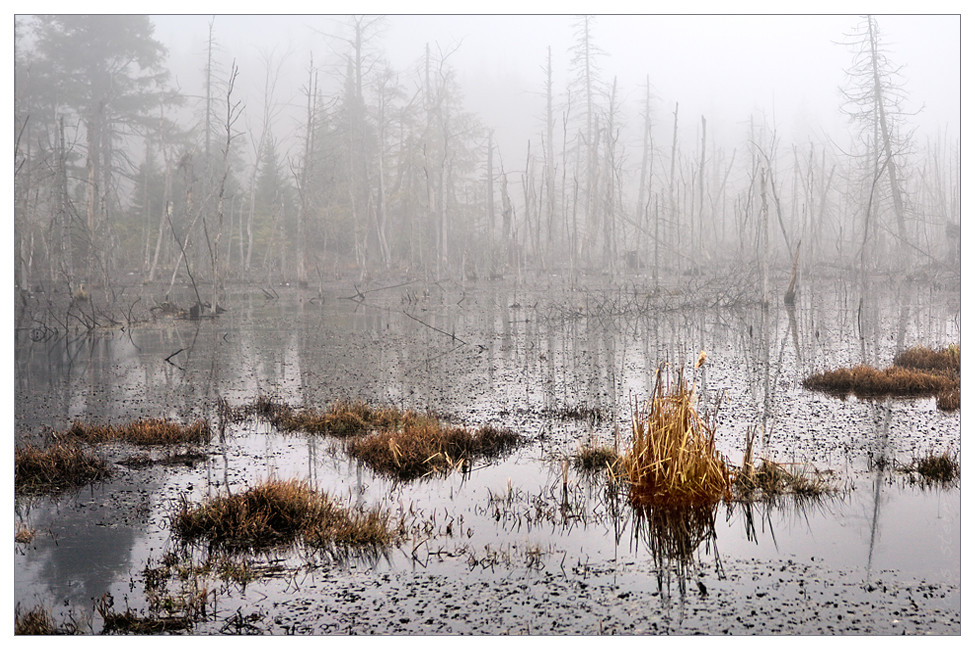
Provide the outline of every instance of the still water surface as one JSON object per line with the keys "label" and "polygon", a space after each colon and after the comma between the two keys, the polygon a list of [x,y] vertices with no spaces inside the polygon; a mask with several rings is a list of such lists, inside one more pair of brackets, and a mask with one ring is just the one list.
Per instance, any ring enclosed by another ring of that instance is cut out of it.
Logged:
{"label": "still water surface", "polygon": [[[516,577],[536,590],[553,575],[575,575],[662,599],[671,573],[652,552],[653,528],[606,492],[605,482],[570,471],[568,491],[562,491],[562,460],[588,439],[626,444],[631,404],[649,395],[657,366],[690,369],[702,349],[708,363],[694,374],[703,408],[720,404],[719,446],[733,464],[741,460],[747,428],[763,430],[756,453],[776,461],[805,463],[830,473],[838,495],[818,502],[718,506],[713,531],[698,545],[691,568],[677,567],[679,575],[707,583],[712,598],[739,597],[747,588],[739,573],[746,564],[753,583],[765,568],[796,562],[792,583],[823,570],[822,585],[938,585],[949,620],[917,631],[958,632],[960,607],[960,488],[924,488],[889,470],[874,471],[878,457],[904,464],[927,451],[960,451],[960,414],[937,411],[932,400],[841,400],[802,389],[801,380],[813,372],[862,362],[884,368],[898,351],[913,345],[940,346],[959,341],[959,296],[911,284],[879,284],[863,296],[853,287],[837,284],[810,288],[795,307],[632,308],[641,290],[632,287],[612,293],[496,284],[401,287],[368,293],[363,301],[343,299],[341,287],[323,301],[309,301],[312,294],[284,290],[276,301],[242,291],[216,321],[161,321],[132,328],[37,342],[19,333],[16,348],[16,439],[35,440],[76,420],[118,423],[144,417],[215,421],[218,398],[238,406],[263,395],[297,406],[316,407],[347,398],[433,411],[473,425],[491,422],[519,431],[531,442],[497,462],[476,464],[471,473],[402,484],[372,474],[327,440],[280,433],[258,420],[233,426],[195,467],[120,468],[115,479],[56,499],[19,499],[14,516],[40,532],[32,543],[15,549],[15,601],[27,608],[40,603],[60,612],[86,608],[105,593],[139,608],[141,570],[171,548],[167,519],[182,498],[194,503],[270,476],[303,478],[351,503],[382,504],[415,524],[414,538],[382,557],[315,564],[320,580],[342,582],[351,593],[377,574],[397,585],[400,611],[421,606],[403,594],[406,586],[442,579],[498,586]],[[294,631],[337,632],[356,630],[331,593],[274,579],[240,592],[224,590],[220,606],[224,618],[240,608],[261,613],[268,632]],[[506,619],[487,617],[451,628],[424,626],[405,612],[396,628],[377,619],[363,631],[462,632],[532,631],[525,604]],[[583,619],[568,632],[611,631],[636,616],[613,604],[600,623]],[[604,418],[586,421],[552,415],[571,407],[598,408]],[[837,630],[896,633],[892,614],[881,623]],[[801,633],[838,631],[798,620],[782,630]],[[703,632],[724,629],[701,615]],[[108,451],[118,460],[133,451],[117,447]],[[393,587],[374,586],[373,597]],[[216,623],[196,631],[221,631]],[[562,594],[562,605],[579,596]]]}

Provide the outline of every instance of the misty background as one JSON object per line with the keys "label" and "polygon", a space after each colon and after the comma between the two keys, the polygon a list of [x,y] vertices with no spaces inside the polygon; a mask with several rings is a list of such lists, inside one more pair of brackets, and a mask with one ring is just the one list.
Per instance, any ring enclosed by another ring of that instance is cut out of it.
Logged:
{"label": "misty background", "polygon": [[192,281],[200,303],[215,309],[227,285],[242,282],[318,287],[325,279],[396,277],[463,280],[557,274],[571,281],[587,273],[645,275],[654,283],[688,274],[722,274],[738,268],[789,268],[795,259],[806,275],[822,270],[942,274],[960,273],[960,15],[753,15],[231,16],[19,16],[15,19],[14,283],[19,290],[77,292],[85,287],[142,282],[168,287]]}

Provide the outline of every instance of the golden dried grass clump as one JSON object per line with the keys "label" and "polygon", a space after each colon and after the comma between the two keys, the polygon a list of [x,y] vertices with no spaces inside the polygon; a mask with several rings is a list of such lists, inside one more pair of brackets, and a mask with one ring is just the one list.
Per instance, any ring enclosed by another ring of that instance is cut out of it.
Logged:
{"label": "golden dried grass clump", "polygon": [[936,351],[923,346],[912,347],[902,352],[895,357],[893,365],[906,368],[931,371],[946,371],[960,374],[961,366],[960,345],[952,344]]}
{"label": "golden dried grass clump", "polygon": [[858,365],[851,368],[842,368],[812,375],[803,382],[806,387],[841,394],[852,393],[859,397],[875,397],[888,395],[905,397],[918,396],[933,396],[951,389],[956,383],[952,377],[942,374],[934,374],[914,369],[895,366],[880,370],[864,365]]}
{"label": "golden dried grass clump", "polygon": [[14,635],[76,635],[83,634],[81,627],[73,621],[62,625],[56,623],[53,616],[49,610],[39,605],[23,613],[18,602],[15,608]]}
{"label": "golden dried grass clump", "polygon": [[918,459],[914,463],[913,469],[924,479],[930,483],[950,484],[960,476],[960,464],[955,455],[951,455],[946,452],[931,452]]}
{"label": "golden dried grass clump", "polygon": [[217,546],[235,549],[258,549],[302,541],[314,547],[336,546],[386,546],[397,540],[398,528],[390,527],[388,514],[381,509],[351,510],[343,507],[327,494],[313,489],[308,483],[294,479],[284,481],[269,479],[241,493],[213,499],[200,507],[192,508],[184,502],[172,518],[172,527],[177,536],[186,541],[204,539]]}
{"label": "golden dried grass clump", "polygon": [[686,384],[681,373],[675,386],[664,386],[659,371],[652,399],[634,409],[632,420],[632,446],[623,456],[623,466],[630,483],[630,500],[635,505],[648,506],[707,504],[730,498],[732,482],[731,473],[725,460],[715,447],[715,413],[703,418],[695,408],[694,387]]}
{"label": "golden dried grass clump", "polygon": [[102,457],[75,445],[67,443],[59,443],[43,449],[27,444],[15,447],[15,490],[19,492],[33,491],[38,492],[47,492],[79,486],[109,477],[111,473],[109,465]]}
{"label": "golden dried grass clump", "polygon": [[520,438],[514,432],[488,425],[473,430],[460,426],[447,426],[436,417],[409,411],[400,414],[397,426],[385,426],[368,435],[350,439],[346,447],[349,454],[361,460],[375,470],[403,480],[411,480],[430,474],[450,471],[463,463],[477,457],[489,457],[499,455],[517,443]]}
{"label": "golden dried grass clump", "polygon": [[154,446],[207,443],[211,436],[211,429],[206,421],[201,420],[187,427],[165,419],[151,418],[138,420],[126,424],[114,426],[85,424],[81,422],[75,422],[63,436],[69,439],[76,439],[91,443],[125,442],[142,446]]}
{"label": "golden dried grass clump", "polygon": [[326,410],[298,409],[262,397],[252,404],[237,410],[236,414],[253,414],[265,419],[280,430],[299,431],[342,438],[347,452],[379,472],[405,481],[463,466],[475,458],[496,456],[515,445],[521,438],[514,432],[488,425],[472,430],[465,427],[446,425],[438,416],[390,407],[372,407],[360,401],[339,401],[328,406]]}
{"label": "golden dried grass clump", "polygon": [[374,408],[360,401],[339,401],[332,404],[323,412],[308,408],[296,409],[263,396],[241,410],[242,414],[254,414],[266,420],[279,429],[287,431],[298,431],[338,437],[347,437],[366,433],[373,429],[397,426],[402,418],[402,414],[394,408]]}
{"label": "golden dried grass clump", "polygon": [[584,472],[595,472],[606,470],[614,472],[620,460],[619,454],[612,446],[599,445],[594,439],[580,445],[578,450],[573,454],[571,459],[575,468]]}
{"label": "golden dried grass clump", "polygon": [[851,393],[861,398],[870,398],[887,396],[902,397],[936,397],[937,408],[947,411],[960,409],[960,345],[950,345],[938,351],[923,347],[910,348],[896,356],[891,367],[880,370],[864,365],[838,369],[812,375],[803,381],[804,387],[843,396]]}

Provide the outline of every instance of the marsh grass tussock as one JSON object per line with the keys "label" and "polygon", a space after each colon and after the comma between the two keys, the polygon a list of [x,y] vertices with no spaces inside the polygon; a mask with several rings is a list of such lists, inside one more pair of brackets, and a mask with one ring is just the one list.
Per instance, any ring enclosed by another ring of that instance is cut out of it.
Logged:
{"label": "marsh grass tussock", "polygon": [[572,454],[571,459],[574,468],[583,472],[593,473],[608,469],[615,474],[621,458],[618,452],[611,445],[599,445],[595,440],[591,439],[581,444],[577,450]]}
{"label": "marsh grass tussock", "polygon": [[39,605],[22,612],[19,603],[15,608],[14,635],[78,635],[84,633],[83,627],[75,621],[69,621],[60,625],[56,622],[50,611],[43,606]]}
{"label": "marsh grass tussock", "polygon": [[259,549],[302,542],[312,547],[349,546],[364,546],[385,547],[394,543],[399,539],[400,526],[392,526],[388,513],[380,509],[346,509],[329,495],[314,489],[305,481],[269,479],[240,493],[213,499],[195,508],[184,501],[171,520],[172,528],[177,537],[185,541],[204,540],[217,547],[241,550]]}
{"label": "marsh grass tussock", "polygon": [[694,386],[688,386],[681,373],[672,387],[663,377],[659,370],[651,399],[641,405],[636,405],[632,413],[632,446],[623,454],[622,465],[630,485],[630,500],[634,505],[647,506],[706,504],[730,498],[732,483],[731,473],[725,460],[715,447],[716,411],[704,416],[699,414],[695,406]]}
{"label": "marsh grass tussock", "polygon": [[940,350],[933,350],[923,347],[913,347],[896,356],[892,365],[882,370],[864,365],[825,371],[808,376],[802,383],[807,388],[841,396],[853,394],[860,398],[895,397],[935,397],[938,409],[949,411],[960,408],[960,345],[950,345]]}
{"label": "marsh grass tussock", "polygon": [[211,429],[206,421],[201,420],[189,425],[182,425],[165,419],[152,418],[138,420],[120,425],[95,425],[76,421],[64,434],[59,434],[59,438],[78,440],[93,444],[104,443],[123,442],[141,446],[166,446],[184,444],[207,444],[211,437]]}
{"label": "marsh grass tussock", "polygon": [[467,468],[474,458],[497,456],[517,444],[521,438],[513,432],[490,425],[472,429],[462,426],[453,426],[437,415],[392,407],[373,407],[361,401],[337,401],[322,411],[309,408],[297,409],[261,396],[253,403],[234,410],[235,419],[253,415],[264,419],[282,431],[300,431],[342,439],[347,453],[363,462],[377,472],[403,480],[412,480],[426,475]]}
{"label": "marsh grass tussock", "polygon": [[473,429],[461,426],[451,426],[432,416],[406,411],[398,427],[379,430],[364,436],[349,439],[346,445],[347,452],[376,471],[403,480],[417,479],[429,474],[444,473],[463,468],[467,464],[478,458],[495,457],[510,449],[520,441],[520,436],[509,430],[488,425]]}
{"label": "marsh grass tussock", "polygon": [[233,411],[232,419],[238,420],[251,415],[260,417],[282,431],[299,431],[342,438],[367,433],[372,430],[395,427],[402,421],[403,413],[393,408],[374,408],[361,401],[338,401],[330,405],[324,411],[311,408],[295,408],[262,395],[252,403],[239,408]]}
{"label": "marsh grass tussock", "polygon": [[22,523],[18,522],[15,529],[14,542],[22,544],[29,544],[36,537],[36,530]]}
{"label": "marsh grass tussock", "polygon": [[951,372],[957,374],[961,372],[961,364],[960,345],[952,344],[936,351],[923,346],[912,347],[898,354],[892,364],[899,367],[938,372]]}
{"label": "marsh grass tussock", "polygon": [[932,451],[914,460],[908,470],[917,474],[928,484],[948,485],[954,483],[960,476],[960,463],[955,455],[944,452],[936,452]]}
{"label": "marsh grass tussock", "polygon": [[754,454],[754,441],[758,433],[757,427],[749,427],[746,433],[746,444],[741,467],[734,472],[733,487],[736,501],[748,503],[758,500],[773,500],[784,494],[790,494],[800,498],[817,498],[836,491],[836,487],[831,481],[832,472],[819,470],[811,465],[804,463],[779,463],[763,458],[756,466]]}
{"label": "marsh grass tussock", "polygon": [[741,471],[736,474],[736,495],[739,500],[753,500],[757,497],[769,499],[788,494],[801,498],[814,498],[833,493],[836,489],[829,479],[829,473],[825,473],[803,464],[781,463],[763,459],[761,463],[749,471]]}
{"label": "marsh grass tussock", "polygon": [[69,443],[58,443],[45,448],[39,448],[29,444],[15,447],[15,491],[20,492],[50,492],[77,487],[99,480],[108,478],[111,474],[110,466],[104,458],[79,446]]}
{"label": "marsh grass tussock", "polygon": [[190,630],[195,622],[206,619],[210,592],[206,586],[197,585],[193,590],[175,595],[169,595],[162,599],[149,598],[149,612],[145,614],[127,607],[122,611],[115,611],[114,606],[114,599],[108,594],[95,602],[95,608],[103,622],[102,634],[130,634],[139,635],[162,634]]}

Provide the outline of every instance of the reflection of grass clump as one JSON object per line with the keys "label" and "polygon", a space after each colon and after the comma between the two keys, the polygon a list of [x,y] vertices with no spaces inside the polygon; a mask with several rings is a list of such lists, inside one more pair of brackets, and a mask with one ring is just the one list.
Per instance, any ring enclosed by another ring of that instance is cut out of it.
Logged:
{"label": "reflection of grass clump", "polygon": [[645,537],[654,559],[661,565],[667,560],[675,560],[684,563],[692,561],[694,552],[702,543],[715,537],[714,521],[717,505],[698,505],[688,506],[642,506],[635,509],[636,519],[634,525],[637,534]]}
{"label": "reflection of grass clump", "polygon": [[94,443],[124,442],[145,446],[207,443],[211,434],[209,423],[201,420],[187,427],[164,419],[144,419],[117,426],[94,425],[76,422],[66,431],[66,437]]}
{"label": "reflection of grass clump", "polygon": [[241,493],[215,499],[193,510],[185,502],[172,519],[172,526],[177,536],[187,541],[203,538],[218,546],[243,549],[262,548],[302,541],[317,547],[334,544],[387,546],[395,541],[398,532],[389,527],[389,517],[383,510],[351,511],[342,507],[327,494],[314,490],[305,482],[294,480],[268,480]]}
{"label": "reflection of grass clump", "polygon": [[694,406],[693,389],[680,377],[673,388],[662,385],[659,371],[652,399],[632,413],[633,446],[624,454],[622,462],[629,479],[631,501],[636,505],[695,504],[713,503],[730,496],[731,478],[726,462],[715,448],[716,425],[714,415],[707,419],[698,414]]}
{"label": "reflection of grass clump", "polygon": [[350,439],[347,444],[348,452],[377,471],[405,480],[415,479],[430,473],[449,471],[463,462],[478,457],[489,457],[499,455],[517,443],[520,437],[513,432],[488,425],[472,431],[468,428],[446,426],[435,417],[408,411],[401,414],[398,426],[381,429],[368,435]]}
{"label": "reflection of grass clump", "polygon": [[110,475],[110,468],[104,459],[75,445],[65,443],[61,443],[42,449],[27,444],[15,448],[15,490],[20,491],[49,491],[80,486],[90,482],[106,478]]}
{"label": "reflection of grass clump", "polygon": [[941,350],[935,351],[922,347],[911,348],[898,355],[891,366],[882,370],[863,365],[847,368],[842,368],[812,375],[804,380],[803,385],[810,389],[819,390],[839,395],[853,394],[861,398],[889,396],[904,397],[936,397],[938,409],[954,410],[960,407],[960,346],[951,345]]}

